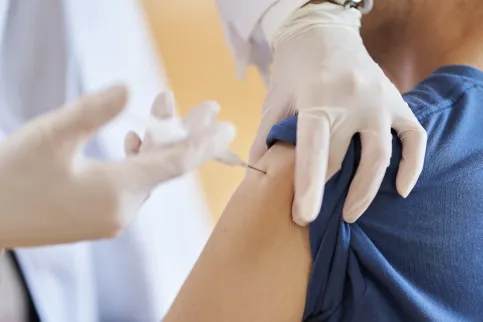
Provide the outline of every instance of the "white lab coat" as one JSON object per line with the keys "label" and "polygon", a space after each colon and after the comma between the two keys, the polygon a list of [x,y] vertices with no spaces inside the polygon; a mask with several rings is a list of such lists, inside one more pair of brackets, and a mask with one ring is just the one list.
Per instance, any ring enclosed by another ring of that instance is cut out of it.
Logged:
{"label": "white lab coat", "polygon": [[258,68],[266,83],[269,83],[270,65],[272,61],[272,42],[277,30],[294,11],[309,2],[311,0],[247,0],[243,1],[235,0],[216,0],[217,5],[220,13],[226,37],[233,54],[237,60],[238,74],[242,78],[247,67],[252,65]]}
{"label": "white lab coat", "polygon": [[[197,176],[193,174],[163,185],[153,193],[131,227],[116,240],[17,250],[17,255],[42,322],[117,322],[130,321],[150,322],[159,321],[171,303],[203,247],[212,229],[212,222]],[[131,90],[129,109],[141,114],[147,114],[155,95],[167,86],[150,38],[142,11],[137,2],[132,0],[65,0],[65,6],[70,44],[70,54],[74,55],[78,66],[77,76],[85,93],[93,91],[117,81],[127,83]],[[123,137],[128,130],[139,127],[125,118],[119,118],[96,138],[89,152],[94,157],[113,159],[123,158]],[[6,0],[0,0],[0,33],[5,24]],[[0,106],[0,111],[3,115],[8,106]],[[8,136],[10,129],[0,129]],[[28,119],[19,119],[18,123],[26,123]],[[35,110],[32,114],[43,112]]]}
{"label": "white lab coat", "polygon": [[[140,213],[135,223],[120,237],[115,240],[18,250],[17,254],[42,322],[145,322],[158,321],[168,308],[209,236],[212,226],[204,199],[196,175],[189,175],[164,185],[153,194]],[[130,109],[142,114],[147,113],[154,95],[166,87],[166,81],[162,76],[141,9],[136,0],[64,0],[71,53],[77,61],[77,75],[85,92],[89,92],[117,81],[126,82],[131,88]],[[309,0],[217,0],[228,40],[241,68],[254,63],[267,74],[271,58],[270,47],[270,30],[274,30],[292,11]],[[138,127],[128,119],[122,117],[102,131],[95,141],[90,154],[95,157],[114,159],[123,157],[122,137],[129,130]],[[2,40],[8,2],[13,0],[0,0],[0,45]]]}

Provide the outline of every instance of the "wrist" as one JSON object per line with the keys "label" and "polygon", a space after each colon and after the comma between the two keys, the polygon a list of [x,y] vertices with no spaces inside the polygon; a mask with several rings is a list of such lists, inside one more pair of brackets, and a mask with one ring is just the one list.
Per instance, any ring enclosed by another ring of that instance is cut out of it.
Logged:
{"label": "wrist", "polygon": [[355,9],[345,10],[343,6],[337,5],[328,0],[323,3],[319,4],[310,3],[299,9],[288,19],[285,22],[277,32],[273,39],[273,46],[274,50],[287,39],[294,39],[294,36],[309,30],[319,30],[322,32],[311,32],[313,37],[327,36],[339,27],[343,27],[343,31],[351,29],[357,33],[360,27],[362,15],[360,11]]}
{"label": "wrist", "polygon": [[373,6],[373,1],[375,0],[309,0],[306,5],[311,4],[320,4],[328,2],[338,5],[342,6],[347,9],[350,8],[355,8],[360,10],[363,14],[367,14],[368,13],[372,10]]}
{"label": "wrist", "polygon": [[279,0],[276,4],[269,9],[264,15],[261,20],[261,27],[264,35],[267,42],[271,46],[275,35],[280,28],[286,21],[294,12],[308,4],[308,0]]}

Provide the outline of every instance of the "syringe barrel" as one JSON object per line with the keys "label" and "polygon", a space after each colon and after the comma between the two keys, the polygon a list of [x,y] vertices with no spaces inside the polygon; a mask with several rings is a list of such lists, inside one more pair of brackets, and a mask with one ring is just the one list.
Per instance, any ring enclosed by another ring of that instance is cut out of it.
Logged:
{"label": "syringe barrel", "polygon": [[[155,145],[160,145],[173,143],[185,139],[188,134],[182,123],[182,120],[176,117],[164,119],[156,118],[152,116],[142,116],[136,113],[131,113],[131,116],[138,122],[142,124],[146,128],[146,132],[150,134],[152,140]],[[217,161],[229,166],[235,166],[246,167],[247,165],[240,156],[229,150],[225,150],[220,156],[216,157]]]}
{"label": "syringe barrel", "polygon": [[216,160],[226,165],[231,166],[237,166],[246,167],[247,163],[243,161],[243,159],[239,156],[233,152],[229,150],[225,150],[223,154],[217,157]]}
{"label": "syringe barrel", "polygon": [[148,123],[147,129],[147,133],[149,133],[154,144],[159,145],[169,144],[175,142],[180,141],[186,138],[188,134],[179,118],[159,119],[151,117]]}
{"label": "syringe barrel", "polygon": [[130,117],[138,123],[142,124],[143,127],[146,128],[146,133],[150,133],[152,139],[154,144],[160,145],[172,143],[182,140],[186,138],[188,134],[182,123],[182,120],[176,117],[166,118],[165,119],[157,118],[151,115],[140,115],[131,111]]}

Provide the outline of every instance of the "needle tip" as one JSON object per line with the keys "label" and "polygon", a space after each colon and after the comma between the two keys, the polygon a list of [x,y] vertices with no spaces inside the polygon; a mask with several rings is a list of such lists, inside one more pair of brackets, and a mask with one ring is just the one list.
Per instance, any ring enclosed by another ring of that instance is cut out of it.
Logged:
{"label": "needle tip", "polygon": [[247,167],[256,171],[260,172],[264,174],[266,174],[266,172],[250,165],[247,165]]}

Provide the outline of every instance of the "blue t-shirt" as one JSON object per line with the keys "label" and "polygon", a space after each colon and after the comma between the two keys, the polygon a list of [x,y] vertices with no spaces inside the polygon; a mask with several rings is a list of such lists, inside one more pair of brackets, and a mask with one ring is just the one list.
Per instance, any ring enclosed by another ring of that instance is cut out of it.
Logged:
{"label": "blue t-shirt", "polygon": [[[342,219],[342,210],[346,195],[360,158],[361,146],[357,136],[353,139],[340,172],[326,184],[323,207],[318,218],[310,227],[310,241],[313,259],[313,269],[308,288],[304,321],[390,322],[449,321],[483,321],[483,72],[466,66],[448,66],[438,70],[403,97],[427,132],[429,137],[424,170],[415,188],[408,198],[404,199],[397,194],[395,182],[402,149],[399,139],[394,134],[392,159],[376,199],[356,224],[345,224]],[[268,139],[269,147],[277,141],[296,143],[297,117],[292,117],[273,127]]]}

